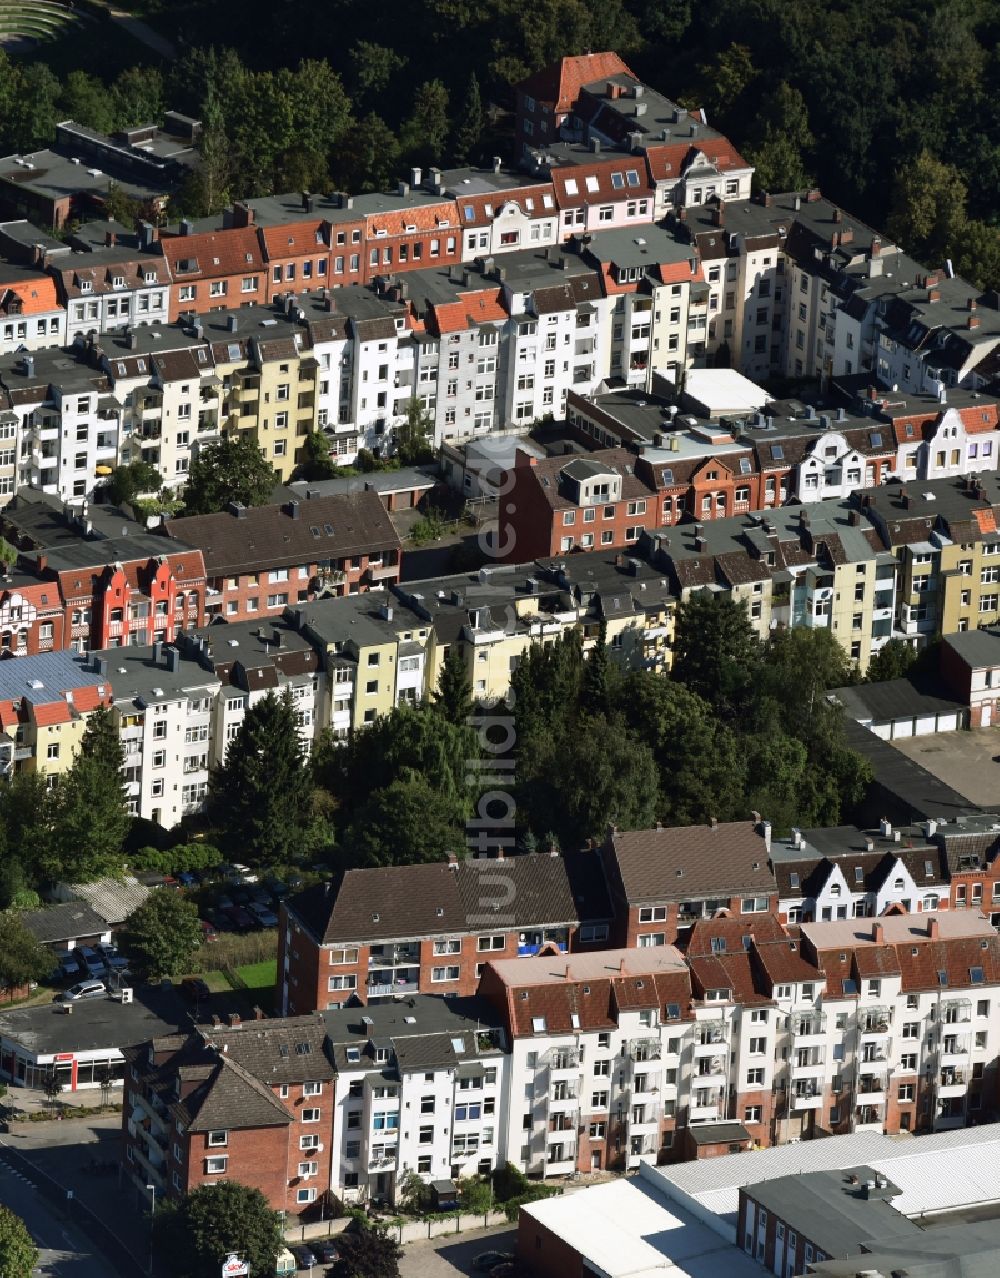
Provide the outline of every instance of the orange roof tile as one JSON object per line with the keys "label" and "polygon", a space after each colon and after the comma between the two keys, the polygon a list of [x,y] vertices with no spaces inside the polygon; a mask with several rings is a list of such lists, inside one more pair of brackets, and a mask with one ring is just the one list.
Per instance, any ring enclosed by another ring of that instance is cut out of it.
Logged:
{"label": "orange roof tile", "polygon": [[323,219],[315,218],[306,222],[261,228],[260,232],[268,261],[285,258],[319,254],[330,251],[325,234]]}
{"label": "orange roof tile", "polygon": [[40,705],[32,705],[31,714],[37,726],[49,726],[71,721],[71,712],[68,704],[64,700]]}
{"label": "orange roof tile", "polygon": [[[442,199],[439,203],[418,205],[409,207],[405,205],[398,210],[369,214],[366,218],[367,228],[366,232],[369,236],[380,230],[385,230],[388,235],[401,235],[459,227],[458,207],[455,200]],[[447,222],[448,227],[442,225]]]}
{"label": "orange roof tile", "polygon": [[584,85],[606,77],[622,74],[635,75],[616,52],[600,52],[562,58],[560,62],[540,70],[517,86],[520,90],[546,102],[553,102],[556,113],[571,110]]}
{"label": "orange roof tile", "polygon": [[984,433],[996,429],[998,424],[998,404],[993,402],[962,409],[959,414],[967,433],[974,434]]}
{"label": "orange roof tile", "polygon": [[84,713],[95,709],[102,705],[110,705],[111,697],[107,685],[102,685],[106,688],[104,694],[99,693],[98,686],[88,685],[73,690],[72,702],[74,706],[79,712]]}
{"label": "orange roof tile", "polygon": [[11,727],[16,727],[19,721],[18,714],[14,707],[13,701],[0,702],[0,728],[5,730]]}
{"label": "orange roof tile", "polygon": [[972,512],[981,533],[985,534],[997,532],[997,523],[994,510],[990,507],[976,508]]}
{"label": "orange roof tile", "polygon": [[10,303],[15,297],[20,300],[20,314],[33,315],[60,309],[54,279],[41,275],[36,278],[17,282],[3,286],[0,290],[0,310],[8,311]]}

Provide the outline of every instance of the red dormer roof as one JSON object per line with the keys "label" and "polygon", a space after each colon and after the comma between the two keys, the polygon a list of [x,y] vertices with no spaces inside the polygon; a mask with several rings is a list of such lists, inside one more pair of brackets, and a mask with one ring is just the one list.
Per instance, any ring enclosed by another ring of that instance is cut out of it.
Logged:
{"label": "red dormer roof", "polygon": [[58,701],[39,705],[32,705],[31,714],[37,726],[50,726],[71,721],[71,712],[68,703],[64,701]]}
{"label": "red dormer roof", "polygon": [[509,317],[502,301],[503,293],[501,288],[495,288],[460,294],[457,302],[432,305],[432,317],[429,323],[430,330],[438,335],[465,330],[475,324],[505,321]]}
{"label": "red dormer roof", "polygon": [[551,104],[556,113],[565,113],[572,109],[584,85],[602,78],[623,74],[635,76],[631,70],[615,52],[601,52],[563,58],[560,62],[538,71],[517,86],[518,90],[539,100]]}
{"label": "red dormer roof", "polygon": [[[646,166],[640,154],[603,159],[595,158],[587,163],[554,168],[551,175],[558,202],[562,208],[578,205],[651,197],[652,191]],[[629,174],[634,175],[630,183]]]}
{"label": "red dormer roof", "polygon": [[260,236],[264,246],[266,260],[270,262],[288,258],[295,258],[329,252],[329,225],[322,219],[314,218],[306,221],[284,225],[260,228]]}
{"label": "red dormer roof", "polygon": [[369,237],[377,235],[377,231],[384,230],[388,237],[450,229],[460,227],[456,200],[442,199],[440,203],[411,206],[402,205],[399,209],[370,214],[366,218],[366,233]]}

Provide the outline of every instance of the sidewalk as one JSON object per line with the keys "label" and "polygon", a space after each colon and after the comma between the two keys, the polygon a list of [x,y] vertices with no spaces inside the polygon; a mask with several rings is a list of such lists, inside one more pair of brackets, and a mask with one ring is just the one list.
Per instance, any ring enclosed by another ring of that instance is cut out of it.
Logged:
{"label": "sidewalk", "polygon": [[[56,1102],[52,1102],[41,1090],[10,1085],[0,1104],[18,1111],[28,1113],[52,1111],[60,1105],[88,1109],[99,1109],[103,1103],[101,1088],[90,1088],[75,1092],[63,1091]],[[114,1087],[111,1092],[111,1103],[120,1109],[122,1103],[123,1087]]]}

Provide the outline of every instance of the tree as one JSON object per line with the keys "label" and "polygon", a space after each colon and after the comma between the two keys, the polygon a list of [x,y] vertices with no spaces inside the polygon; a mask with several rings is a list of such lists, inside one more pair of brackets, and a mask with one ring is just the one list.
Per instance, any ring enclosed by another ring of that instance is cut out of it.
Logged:
{"label": "tree", "polygon": [[338,469],[331,455],[330,441],[321,430],[312,430],[306,435],[301,448],[301,459],[297,468],[297,477],[309,481],[323,480],[334,477]]}
{"label": "tree", "polygon": [[5,568],[9,569],[17,562],[18,556],[18,551],[16,547],[12,545],[4,538],[0,536],[0,562]]}
{"label": "tree", "polygon": [[759,142],[749,148],[749,154],[756,166],[755,182],[764,190],[777,191],[800,190],[810,184],[810,178],[805,165],[805,155],[811,150],[815,140],[809,128],[808,111],[803,97],[799,90],[783,81],[762,105],[758,118]]}
{"label": "tree", "polygon": [[955,268],[961,276],[968,279],[981,289],[1000,289],[1000,229],[979,220],[968,220],[953,234],[952,247]]}
{"label": "tree", "polygon": [[157,1255],[170,1255],[172,1272],[179,1278],[217,1278],[222,1261],[229,1252],[240,1253],[248,1264],[251,1275],[274,1274],[277,1257],[284,1245],[281,1214],[271,1209],[262,1191],[233,1181],[223,1180],[216,1184],[201,1186],[185,1196],[178,1204],[158,1208],[154,1222]]}
{"label": "tree", "polygon": [[433,418],[428,410],[423,407],[417,398],[413,397],[408,404],[404,421],[396,427],[396,452],[401,465],[408,466],[431,460],[434,452],[429,445],[428,440],[433,431]]}
{"label": "tree", "polygon": [[748,699],[760,660],[760,644],[750,624],[745,604],[706,592],[698,592],[680,605],[675,618],[673,677],[712,705],[724,720],[732,719]]}
{"label": "tree", "polygon": [[108,133],[115,127],[112,103],[106,87],[103,82],[81,70],[72,70],[67,76],[63,84],[60,96],[60,109],[64,118],[71,119],[99,132]]}
{"label": "tree", "polygon": [[158,123],[162,117],[164,105],[164,85],[162,73],[155,67],[145,65],[126,69],[115,79],[110,92],[110,104],[114,128],[127,129],[150,123]]}
{"label": "tree", "polygon": [[437,711],[445,718],[454,724],[462,724],[472,709],[472,685],[460,645],[455,640],[448,647],[439,675],[437,688],[433,695],[432,703]]}
{"label": "tree", "polygon": [[867,682],[881,682],[905,677],[909,673],[917,658],[916,650],[904,639],[892,638],[871,658],[867,672]]}
{"label": "tree", "polygon": [[486,1215],[493,1206],[493,1197],[491,1181],[488,1177],[477,1175],[460,1179],[458,1186],[462,1211],[468,1213],[476,1215]]}
{"label": "tree", "polygon": [[459,853],[465,846],[465,814],[463,805],[452,796],[439,789],[429,777],[417,774],[405,776],[374,792],[359,809],[343,836],[342,845],[352,864],[363,866],[402,865],[446,860],[450,853]]}
{"label": "tree", "polygon": [[470,76],[468,85],[456,125],[452,145],[452,159],[456,165],[464,165],[476,161],[476,154],[484,127],[484,116],[478,78],[473,70]]}
{"label": "tree", "polygon": [[382,1225],[359,1222],[358,1229],[345,1231],[338,1236],[337,1243],[339,1258],[328,1272],[330,1278],[399,1278],[399,1260],[403,1254],[402,1249]]}
{"label": "tree", "polygon": [[362,40],[357,42],[352,48],[349,55],[352,66],[356,97],[361,97],[366,101],[381,100],[392,81],[404,69],[409,59],[392,48]]}
{"label": "tree", "polygon": [[19,989],[33,981],[38,981],[49,975],[54,966],[53,954],[38,942],[34,935],[29,931],[18,914],[10,911],[0,912],[0,987],[9,990]]}
{"label": "tree", "polygon": [[104,485],[104,492],[112,503],[119,505],[130,503],[141,493],[150,492],[158,492],[162,485],[161,477],[157,468],[146,462],[138,459],[129,463],[116,466]]}
{"label": "tree", "polygon": [[448,91],[442,81],[435,79],[422,83],[414,96],[412,113],[402,126],[400,136],[401,147],[408,160],[417,163],[440,164],[443,158],[449,131],[448,106],[449,98]]}
{"label": "tree", "polygon": [[129,822],[124,776],[124,754],[109,709],[102,707],[92,712],[81,742],[79,754],[68,773],[61,777],[53,794],[51,831],[43,862],[49,877],[77,881],[92,881],[107,875],[121,874],[122,848]]}
{"label": "tree", "polygon": [[344,189],[355,192],[385,191],[390,185],[398,163],[400,146],[396,136],[380,115],[370,112],[363,119],[347,129],[336,154],[336,178]]}
{"label": "tree", "polygon": [[213,774],[210,785],[210,807],[215,816],[223,849],[253,860],[289,861],[302,854],[304,843],[311,824],[311,774],[307,767],[292,699],[287,691],[280,697],[270,692],[248,710],[237,735],[228,747],[224,764]]}
{"label": "tree", "polygon": [[153,979],[189,971],[191,958],[201,943],[202,933],[196,904],[176,891],[166,888],[159,888],[152,891],[145,901],[126,919],[121,936],[121,948]]}
{"label": "tree", "polygon": [[262,505],[269,500],[276,481],[274,471],[262,456],[254,436],[248,433],[229,437],[200,449],[191,463],[187,485],[184,490],[185,515],[204,514],[224,510],[230,502],[239,502],[246,506]]}
{"label": "tree", "polygon": [[580,701],[582,709],[588,714],[607,714],[613,709],[620,682],[618,668],[612,665],[608,652],[606,623],[602,620],[597,641],[585,664],[582,676]]}
{"label": "tree", "polygon": [[910,253],[938,261],[943,259],[965,222],[966,187],[958,170],[952,165],[942,162],[924,149],[916,158],[908,161],[898,172],[894,187],[888,225],[890,235]]}

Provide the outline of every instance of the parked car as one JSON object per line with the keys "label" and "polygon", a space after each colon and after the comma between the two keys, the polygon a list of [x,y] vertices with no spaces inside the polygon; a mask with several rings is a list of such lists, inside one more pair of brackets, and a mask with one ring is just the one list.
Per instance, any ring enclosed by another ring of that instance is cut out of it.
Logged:
{"label": "parked car", "polygon": [[72,1002],[105,997],[107,992],[104,982],[99,980],[84,980],[66,990],[62,995],[62,999],[67,1002]]}
{"label": "parked car", "polygon": [[181,982],[181,992],[183,996],[193,1002],[200,1002],[210,997],[210,990],[207,984],[203,979],[195,977],[186,977]]}
{"label": "parked car", "polygon": [[227,868],[226,877],[228,881],[241,885],[253,884],[259,882],[258,877],[249,867],[242,863],[234,863]]}
{"label": "parked car", "polygon": [[280,898],[288,893],[288,886],[280,879],[273,876],[268,876],[265,881],[268,886],[275,897]]}
{"label": "parked car", "polygon": [[511,1262],[515,1259],[512,1253],[493,1250],[488,1250],[473,1257],[472,1267],[475,1272],[490,1273],[496,1266]]}
{"label": "parked car", "polygon": [[243,907],[234,905],[228,912],[229,917],[237,930],[242,931],[252,930],[258,925],[254,917]]}
{"label": "parked car", "polygon": [[278,919],[270,907],[254,903],[249,907],[249,911],[259,923],[262,928],[273,928],[278,926]]}
{"label": "parked car", "polygon": [[301,1244],[291,1248],[292,1253],[300,1269],[311,1269],[317,1265],[317,1258],[313,1251],[307,1246]]}
{"label": "parked car", "polygon": [[101,943],[96,948],[103,962],[109,971],[124,971],[128,966],[128,960],[120,952],[115,944]]}
{"label": "parked car", "polygon": [[59,961],[51,979],[63,981],[78,978],[81,972],[80,964],[72,954],[64,954],[59,957]]}
{"label": "parked car", "polygon": [[207,919],[203,918],[200,922],[202,933],[202,938],[204,942],[214,942],[218,940],[218,932],[214,924]]}
{"label": "parked car", "polygon": [[74,949],[74,956],[88,975],[93,978],[101,977],[105,970],[105,965],[102,958],[95,949],[87,946],[81,946]]}
{"label": "parked car", "polygon": [[321,1241],[313,1244],[313,1249],[321,1264],[335,1264],[339,1258],[339,1253],[335,1244],[331,1241]]}
{"label": "parked car", "polygon": [[179,883],[185,888],[195,887],[198,881],[195,875],[191,872],[179,872],[176,877]]}

